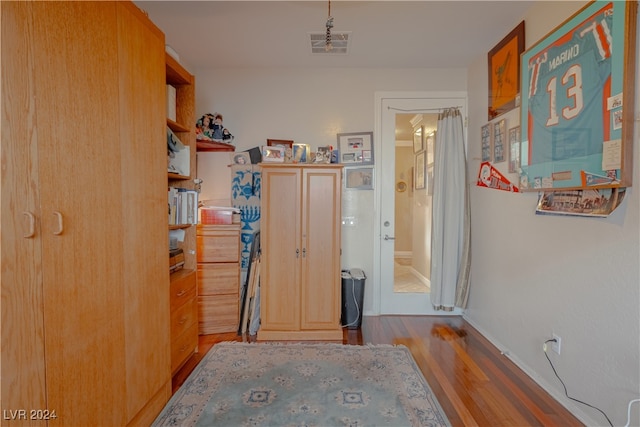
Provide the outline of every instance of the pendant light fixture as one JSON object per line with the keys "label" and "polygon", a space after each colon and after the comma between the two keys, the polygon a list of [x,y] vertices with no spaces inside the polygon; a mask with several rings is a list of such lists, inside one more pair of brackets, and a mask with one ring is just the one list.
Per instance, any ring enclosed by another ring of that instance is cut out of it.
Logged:
{"label": "pendant light fixture", "polygon": [[333,19],[334,19],[331,15],[331,0],[328,0],[328,17],[326,23],[326,38],[325,51],[331,51],[333,47],[332,44],[331,28],[333,28]]}

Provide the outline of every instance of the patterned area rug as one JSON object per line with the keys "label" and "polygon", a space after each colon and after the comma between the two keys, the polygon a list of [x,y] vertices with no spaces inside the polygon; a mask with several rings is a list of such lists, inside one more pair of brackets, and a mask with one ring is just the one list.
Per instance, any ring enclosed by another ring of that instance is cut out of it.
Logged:
{"label": "patterned area rug", "polygon": [[407,348],[403,346],[379,345],[360,346],[335,344],[307,344],[245,343],[217,343],[203,359],[154,422],[153,426],[413,426],[449,426],[448,420]]}

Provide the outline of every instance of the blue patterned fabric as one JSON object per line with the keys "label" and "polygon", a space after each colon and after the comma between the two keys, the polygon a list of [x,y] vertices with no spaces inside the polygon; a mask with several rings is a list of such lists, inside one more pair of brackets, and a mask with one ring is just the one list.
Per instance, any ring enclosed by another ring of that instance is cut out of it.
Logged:
{"label": "blue patterned fabric", "polygon": [[260,229],[261,168],[257,165],[252,164],[248,165],[232,165],[231,190],[231,196],[232,206],[240,210],[241,234],[241,269],[245,271],[248,267],[249,263],[249,258],[255,232]]}

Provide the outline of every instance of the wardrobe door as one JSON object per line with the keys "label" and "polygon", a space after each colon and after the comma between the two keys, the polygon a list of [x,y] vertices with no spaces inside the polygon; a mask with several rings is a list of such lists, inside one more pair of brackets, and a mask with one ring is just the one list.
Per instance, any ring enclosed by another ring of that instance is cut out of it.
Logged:
{"label": "wardrobe door", "polygon": [[[38,162],[35,100],[36,92],[34,84],[32,40],[33,34],[30,17],[32,2],[0,2],[1,14],[2,68],[1,74],[2,112],[1,152],[2,156],[1,179],[1,240],[0,247],[2,271],[1,290],[1,392],[3,409],[47,408],[45,389],[45,365],[42,281],[43,273],[41,265],[42,247],[41,237],[38,180]],[[12,426],[31,425],[33,421],[19,417],[17,413],[7,413]],[[2,424],[10,422],[3,417]]]}
{"label": "wardrobe door", "polygon": [[340,315],[341,293],[340,262],[341,200],[341,169],[305,168],[303,174],[303,212],[302,219],[303,241],[302,246],[305,251],[302,265],[301,330],[324,330],[336,332],[341,336]]}
{"label": "wardrobe door", "polygon": [[56,411],[59,418],[49,424],[82,425],[125,425],[126,413],[124,404],[126,396],[124,342],[124,294],[122,273],[123,233],[122,189],[124,185],[120,161],[123,152],[119,131],[119,82],[116,3],[110,2],[33,2],[34,59],[38,139],[39,181],[42,215],[44,313],[46,358],[47,408]]}
{"label": "wardrobe door", "polygon": [[123,244],[119,268],[124,284],[125,345],[126,357],[127,420],[129,420],[139,412],[149,399],[164,388],[164,397],[159,396],[155,405],[165,404],[171,393],[170,377],[168,241],[167,236],[167,198],[166,121],[165,49],[164,36],[132,3],[120,2],[118,6],[118,57],[120,85],[119,90],[119,120],[121,155],[122,202],[120,208],[123,225]]}
{"label": "wardrobe door", "polygon": [[263,258],[260,266],[261,300],[261,332],[274,331],[298,331],[300,327],[300,266],[303,256],[302,252],[300,223],[301,193],[301,168],[270,168],[264,167],[262,171],[262,190],[261,241]]}

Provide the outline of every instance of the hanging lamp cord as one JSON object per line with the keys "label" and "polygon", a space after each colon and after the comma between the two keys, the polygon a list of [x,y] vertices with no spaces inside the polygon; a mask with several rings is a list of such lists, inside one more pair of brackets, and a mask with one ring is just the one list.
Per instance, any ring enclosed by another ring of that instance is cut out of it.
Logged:
{"label": "hanging lamp cord", "polygon": [[331,0],[328,0],[328,16],[326,24],[326,41],[325,50],[328,51],[332,49],[332,44],[331,29],[333,26],[333,19],[331,16]]}

